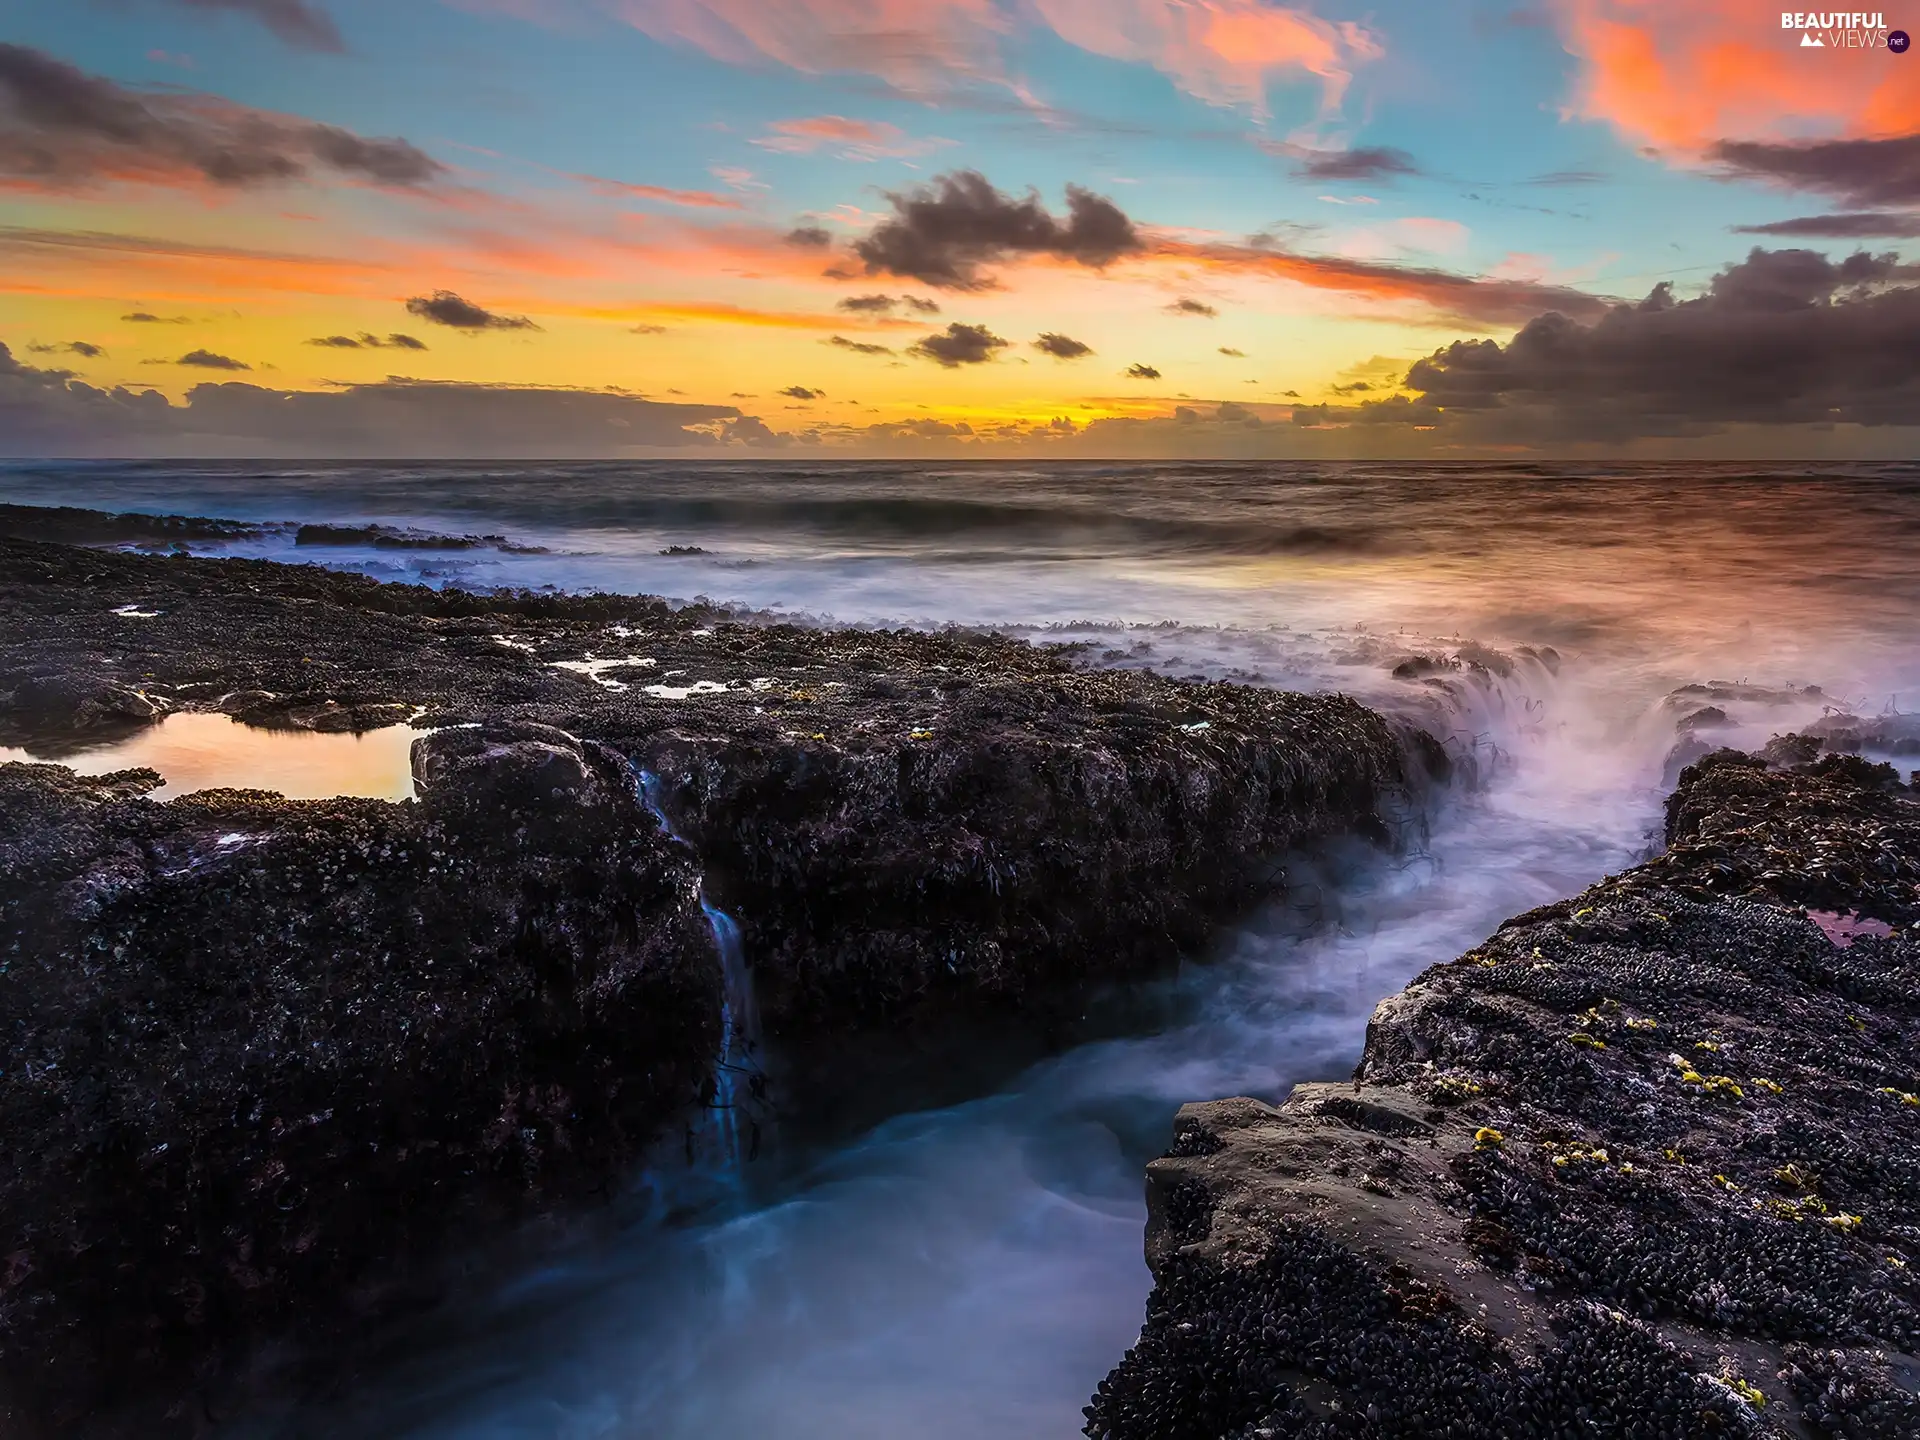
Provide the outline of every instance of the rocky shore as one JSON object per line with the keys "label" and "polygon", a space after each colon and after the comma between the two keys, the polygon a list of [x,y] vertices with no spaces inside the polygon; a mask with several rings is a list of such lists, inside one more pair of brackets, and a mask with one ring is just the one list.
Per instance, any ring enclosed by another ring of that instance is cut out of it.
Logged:
{"label": "rocky shore", "polygon": [[[1278,1107],[1248,1097],[1185,1106],[1170,1153],[1150,1166],[1147,1252],[1156,1282],[1139,1342],[1101,1385],[1086,1413],[1095,1440],[1271,1440],[1275,1437],[1894,1437],[1920,1434],[1920,799],[1890,767],[1821,751],[1820,739],[1792,735],[1754,756],[1718,750],[1685,768],[1667,809],[1665,853],[1570,900],[1515,917],[1475,951],[1432,969],[1377,1009],[1352,1083],[1302,1085]],[[1842,724],[1827,745],[1855,743]]]}
{"label": "rocky shore", "polygon": [[726,982],[703,900],[737,920],[769,1039],[797,1044],[972,1015],[1018,1014],[1077,986],[1152,972],[1275,887],[1274,856],[1342,834],[1381,841],[1451,767],[1438,744],[1351,701],[1092,669],[1080,657],[984,634],[815,630],[640,597],[442,592],[300,566],[182,555],[189,542],[233,538],[222,522],[7,509],[0,516],[0,741],[66,755],[191,710],[222,712],[248,725],[332,732],[413,723],[416,799],[306,801],[228,790],[156,803],[152,771],[82,778],[56,765],[0,765],[0,1428],[10,1435],[81,1434],[126,1414],[133,1434],[193,1433],[207,1424],[204,1396],[263,1338],[324,1339],[382,1309],[448,1242],[607,1193],[660,1131],[713,1101]]}

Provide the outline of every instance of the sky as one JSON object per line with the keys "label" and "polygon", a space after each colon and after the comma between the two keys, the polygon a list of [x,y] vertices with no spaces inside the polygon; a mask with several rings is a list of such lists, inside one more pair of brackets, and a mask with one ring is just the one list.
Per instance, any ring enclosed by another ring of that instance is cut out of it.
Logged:
{"label": "sky", "polygon": [[0,453],[138,455],[976,455],[1302,457],[1912,457],[1920,405],[1920,59],[1886,37],[1920,11],[1806,16],[1740,0],[1559,0],[1306,6],[1255,0],[0,0]]}

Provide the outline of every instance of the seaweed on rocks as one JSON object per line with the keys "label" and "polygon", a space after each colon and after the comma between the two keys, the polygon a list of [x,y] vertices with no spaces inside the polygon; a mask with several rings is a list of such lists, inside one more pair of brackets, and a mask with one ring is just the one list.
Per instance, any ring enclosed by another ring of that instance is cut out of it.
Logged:
{"label": "seaweed on rocks", "polygon": [[1883,768],[1836,756],[1786,767],[1723,750],[1686,769],[1668,807],[1666,852],[1578,897],[1514,918],[1471,954],[1432,969],[1378,1007],[1352,1084],[1301,1086],[1278,1108],[1246,1098],[1185,1106],[1172,1153],[1150,1165],[1147,1253],[1157,1281],[1140,1338],[1092,1398],[1086,1433],[1101,1440],[1368,1436],[1902,1436],[1920,1431],[1920,799]]}

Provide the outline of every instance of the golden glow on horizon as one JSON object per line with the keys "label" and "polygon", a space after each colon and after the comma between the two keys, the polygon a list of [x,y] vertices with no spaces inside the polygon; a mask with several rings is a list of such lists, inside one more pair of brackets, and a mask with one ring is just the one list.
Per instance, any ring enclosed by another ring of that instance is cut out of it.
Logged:
{"label": "golden glow on horizon", "polygon": [[[621,61],[770,75],[803,88],[805,104],[770,83],[699,80],[701,109],[643,109],[660,134],[603,133],[577,109],[529,118],[526,155],[455,104],[447,134],[412,123],[442,110],[384,106],[342,80],[337,96],[368,128],[243,104],[186,69],[132,74],[108,46],[75,58],[72,81],[147,114],[128,139],[85,124],[52,127],[45,165],[0,183],[0,334],[18,364],[183,401],[205,383],[324,393],[397,381],[598,391],[735,410],[748,419],[710,431],[730,443],[880,444],[902,427],[1048,443],[1094,421],[1128,444],[1203,433],[1229,450],[1262,440],[1394,447],[1431,440],[1431,408],[1364,409],[1407,392],[1407,366],[1453,341],[1508,337],[1550,310],[1586,325],[1671,272],[1696,287],[1717,267],[1668,258],[1678,241],[1637,235],[1635,259],[1567,235],[1605,164],[1705,195],[1700,159],[1719,138],[1874,137],[1920,130],[1920,93],[1901,64],[1799,54],[1748,0],[1548,0],[1549,31],[1532,35],[1543,154],[1593,150],[1595,167],[1482,183],[1389,142],[1412,133],[1405,112],[1373,143],[1374,105],[1443,114],[1404,67],[1390,92],[1367,85],[1422,58],[1395,51],[1388,20],[1343,21],[1268,0],[695,0],[635,6],[604,0],[604,31],[638,52]],[[940,171],[977,167],[1004,190],[910,230],[905,193]],[[1065,109],[1065,98],[1130,66],[1157,110],[1139,127]],[[267,137],[261,183],[222,183],[195,124],[221,156]],[[519,60],[527,6],[470,0],[435,18],[511,11],[487,37]],[[1013,62],[1048,63],[1048,45],[1086,62],[1044,100]],[[677,418],[596,401],[600,409],[672,439]],[[1082,243],[1082,185],[1111,229]],[[266,415],[273,398],[230,390],[206,398]],[[859,252],[854,243],[889,222],[898,247]],[[1299,406],[1333,407],[1329,424],[1295,424]],[[1441,428],[1499,407],[1458,403]],[[466,309],[408,304],[445,291]],[[1019,210],[1030,177],[1045,213]]]}

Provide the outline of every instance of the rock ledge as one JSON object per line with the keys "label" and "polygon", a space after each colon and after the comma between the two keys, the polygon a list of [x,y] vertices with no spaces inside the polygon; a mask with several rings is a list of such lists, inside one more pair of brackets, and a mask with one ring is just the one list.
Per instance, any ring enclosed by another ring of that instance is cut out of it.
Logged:
{"label": "rock ledge", "polygon": [[1669,807],[1666,853],[1577,897],[1515,918],[1471,954],[1430,970],[1377,1009],[1353,1083],[1302,1086],[1278,1109],[1247,1098],[1184,1107],[1170,1153],[1150,1166],[1148,1255],[1156,1280],[1141,1338],[1093,1397],[1085,1433],[1101,1440],[1271,1440],[1275,1437],[1843,1436],[1882,1440],[1920,1432],[1920,801],[1887,768],[1840,756],[1785,770],[1724,750],[1685,770]]}

